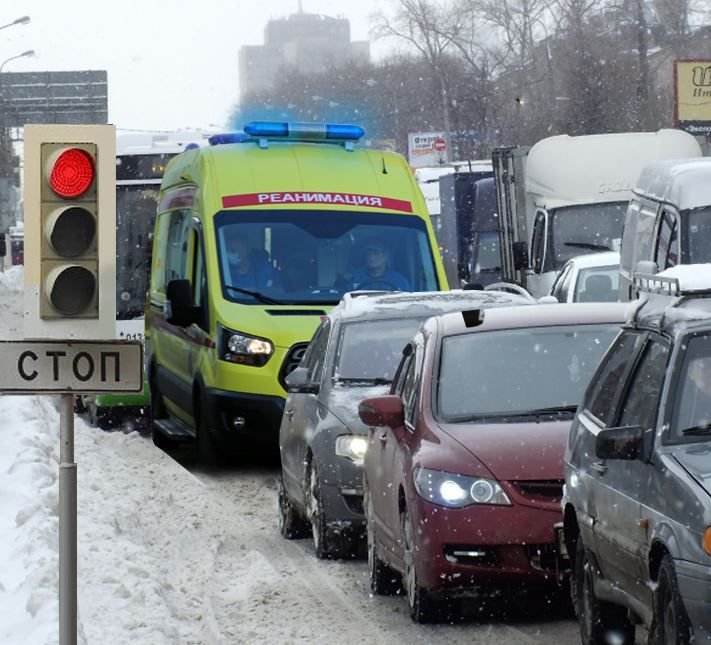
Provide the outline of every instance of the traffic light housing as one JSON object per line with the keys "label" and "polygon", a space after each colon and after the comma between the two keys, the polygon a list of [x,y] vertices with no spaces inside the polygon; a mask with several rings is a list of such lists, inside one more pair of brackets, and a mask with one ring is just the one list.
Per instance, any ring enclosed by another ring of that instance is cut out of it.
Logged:
{"label": "traffic light housing", "polygon": [[115,337],[116,298],[115,293],[116,222],[115,209],[115,127],[111,125],[26,125],[25,130],[24,216],[25,226],[25,337],[65,339],[111,339]]}

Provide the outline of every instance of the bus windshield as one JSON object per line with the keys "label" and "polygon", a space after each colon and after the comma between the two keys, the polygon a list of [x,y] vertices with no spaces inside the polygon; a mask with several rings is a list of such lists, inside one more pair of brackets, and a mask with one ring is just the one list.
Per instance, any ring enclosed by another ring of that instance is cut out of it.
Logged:
{"label": "bus windshield", "polygon": [[270,211],[222,211],[215,216],[217,247],[224,297],[233,301],[248,304],[270,303],[277,304],[337,303],[345,292],[355,290],[416,291],[430,291],[439,289],[432,252],[425,222],[418,218],[380,213],[291,210]]}
{"label": "bus windshield", "polygon": [[143,317],[150,270],[153,229],[155,222],[159,183],[148,184],[118,185],[116,190],[117,222],[116,294],[117,320],[129,320]]}
{"label": "bus windshield", "polygon": [[552,211],[552,233],[550,237],[553,251],[554,269],[559,271],[567,261],[573,257],[583,254],[600,251],[619,251],[621,242],[623,225],[628,202],[609,202],[561,207]]}

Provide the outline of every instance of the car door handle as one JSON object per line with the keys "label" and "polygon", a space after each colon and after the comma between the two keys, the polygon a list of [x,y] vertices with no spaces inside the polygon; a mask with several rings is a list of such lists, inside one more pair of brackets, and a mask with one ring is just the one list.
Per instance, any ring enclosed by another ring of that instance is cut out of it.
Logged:
{"label": "car door handle", "polygon": [[285,412],[285,414],[289,421],[291,422],[293,418],[294,412],[294,410],[292,409],[287,409]]}
{"label": "car door handle", "polygon": [[591,468],[595,471],[601,475],[604,475],[607,471],[608,468],[604,462],[594,462],[591,464]]}
{"label": "car door handle", "polygon": [[378,437],[381,443],[384,444],[387,442],[387,433],[382,433],[378,435]]}

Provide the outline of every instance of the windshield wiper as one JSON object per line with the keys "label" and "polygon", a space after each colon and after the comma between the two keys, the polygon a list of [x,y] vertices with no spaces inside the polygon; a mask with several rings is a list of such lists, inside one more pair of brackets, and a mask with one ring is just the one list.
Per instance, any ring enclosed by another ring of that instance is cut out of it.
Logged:
{"label": "windshield wiper", "polygon": [[536,409],[529,410],[520,412],[520,414],[527,415],[538,415],[555,414],[574,413],[577,409],[577,404],[573,405],[561,406],[553,406],[544,408]]}
{"label": "windshield wiper", "polygon": [[605,245],[598,244],[587,242],[564,242],[564,246],[569,246],[597,251],[611,251],[612,249]]}
{"label": "windshield wiper", "polygon": [[711,424],[704,425],[700,425],[687,428],[681,431],[683,435],[704,435],[711,434]]}
{"label": "windshield wiper", "polygon": [[528,417],[536,417],[556,415],[565,415],[574,414],[577,409],[577,405],[572,405],[568,406],[556,406],[544,408],[527,410],[502,412],[484,413],[483,414],[455,417],[447,420],[452,423],[483,422],[498,421],[504,419],[518,419]]}
{"label": "windshield wiper", "polygon": [[356,384],[379,385],[389,385],[393,382],[388,379],[380,377],[372,378],[363,377],[361,378],[337,378],[338,382],[348,384]]}
{"label": "windshield wiper", "polygon": [[263,303],[267,304],[271,304],[280,305],[285,303],[269,297],[257,291],[248,290],[230,285],[224,285],[224,288],[251,296]]}

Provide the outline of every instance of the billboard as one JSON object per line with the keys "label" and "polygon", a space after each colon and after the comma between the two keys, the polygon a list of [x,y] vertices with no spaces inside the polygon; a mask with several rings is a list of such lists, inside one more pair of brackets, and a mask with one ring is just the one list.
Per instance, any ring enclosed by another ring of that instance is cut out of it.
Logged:
{"label": "billboard", "polygon": [[711,135],[711,60],[678,60],[674,63],[675,97],[675,118],[676,126],[694,135]]}
{"label": "billboard", "polygon": [[411,168],[432,167],[446,165],[448,162],[448,146],[446,132],[417,132],[408,134],[408,160]]}
{"label": "billboard", "polygon": [[107,72],[102,70],[77,71],[7,72],[0,73],[0,92],[2,96],[3,122],[5,127],[23,127],[26,123],[39,124],[106,124],[108,115],[107,100],[108,91]]}

